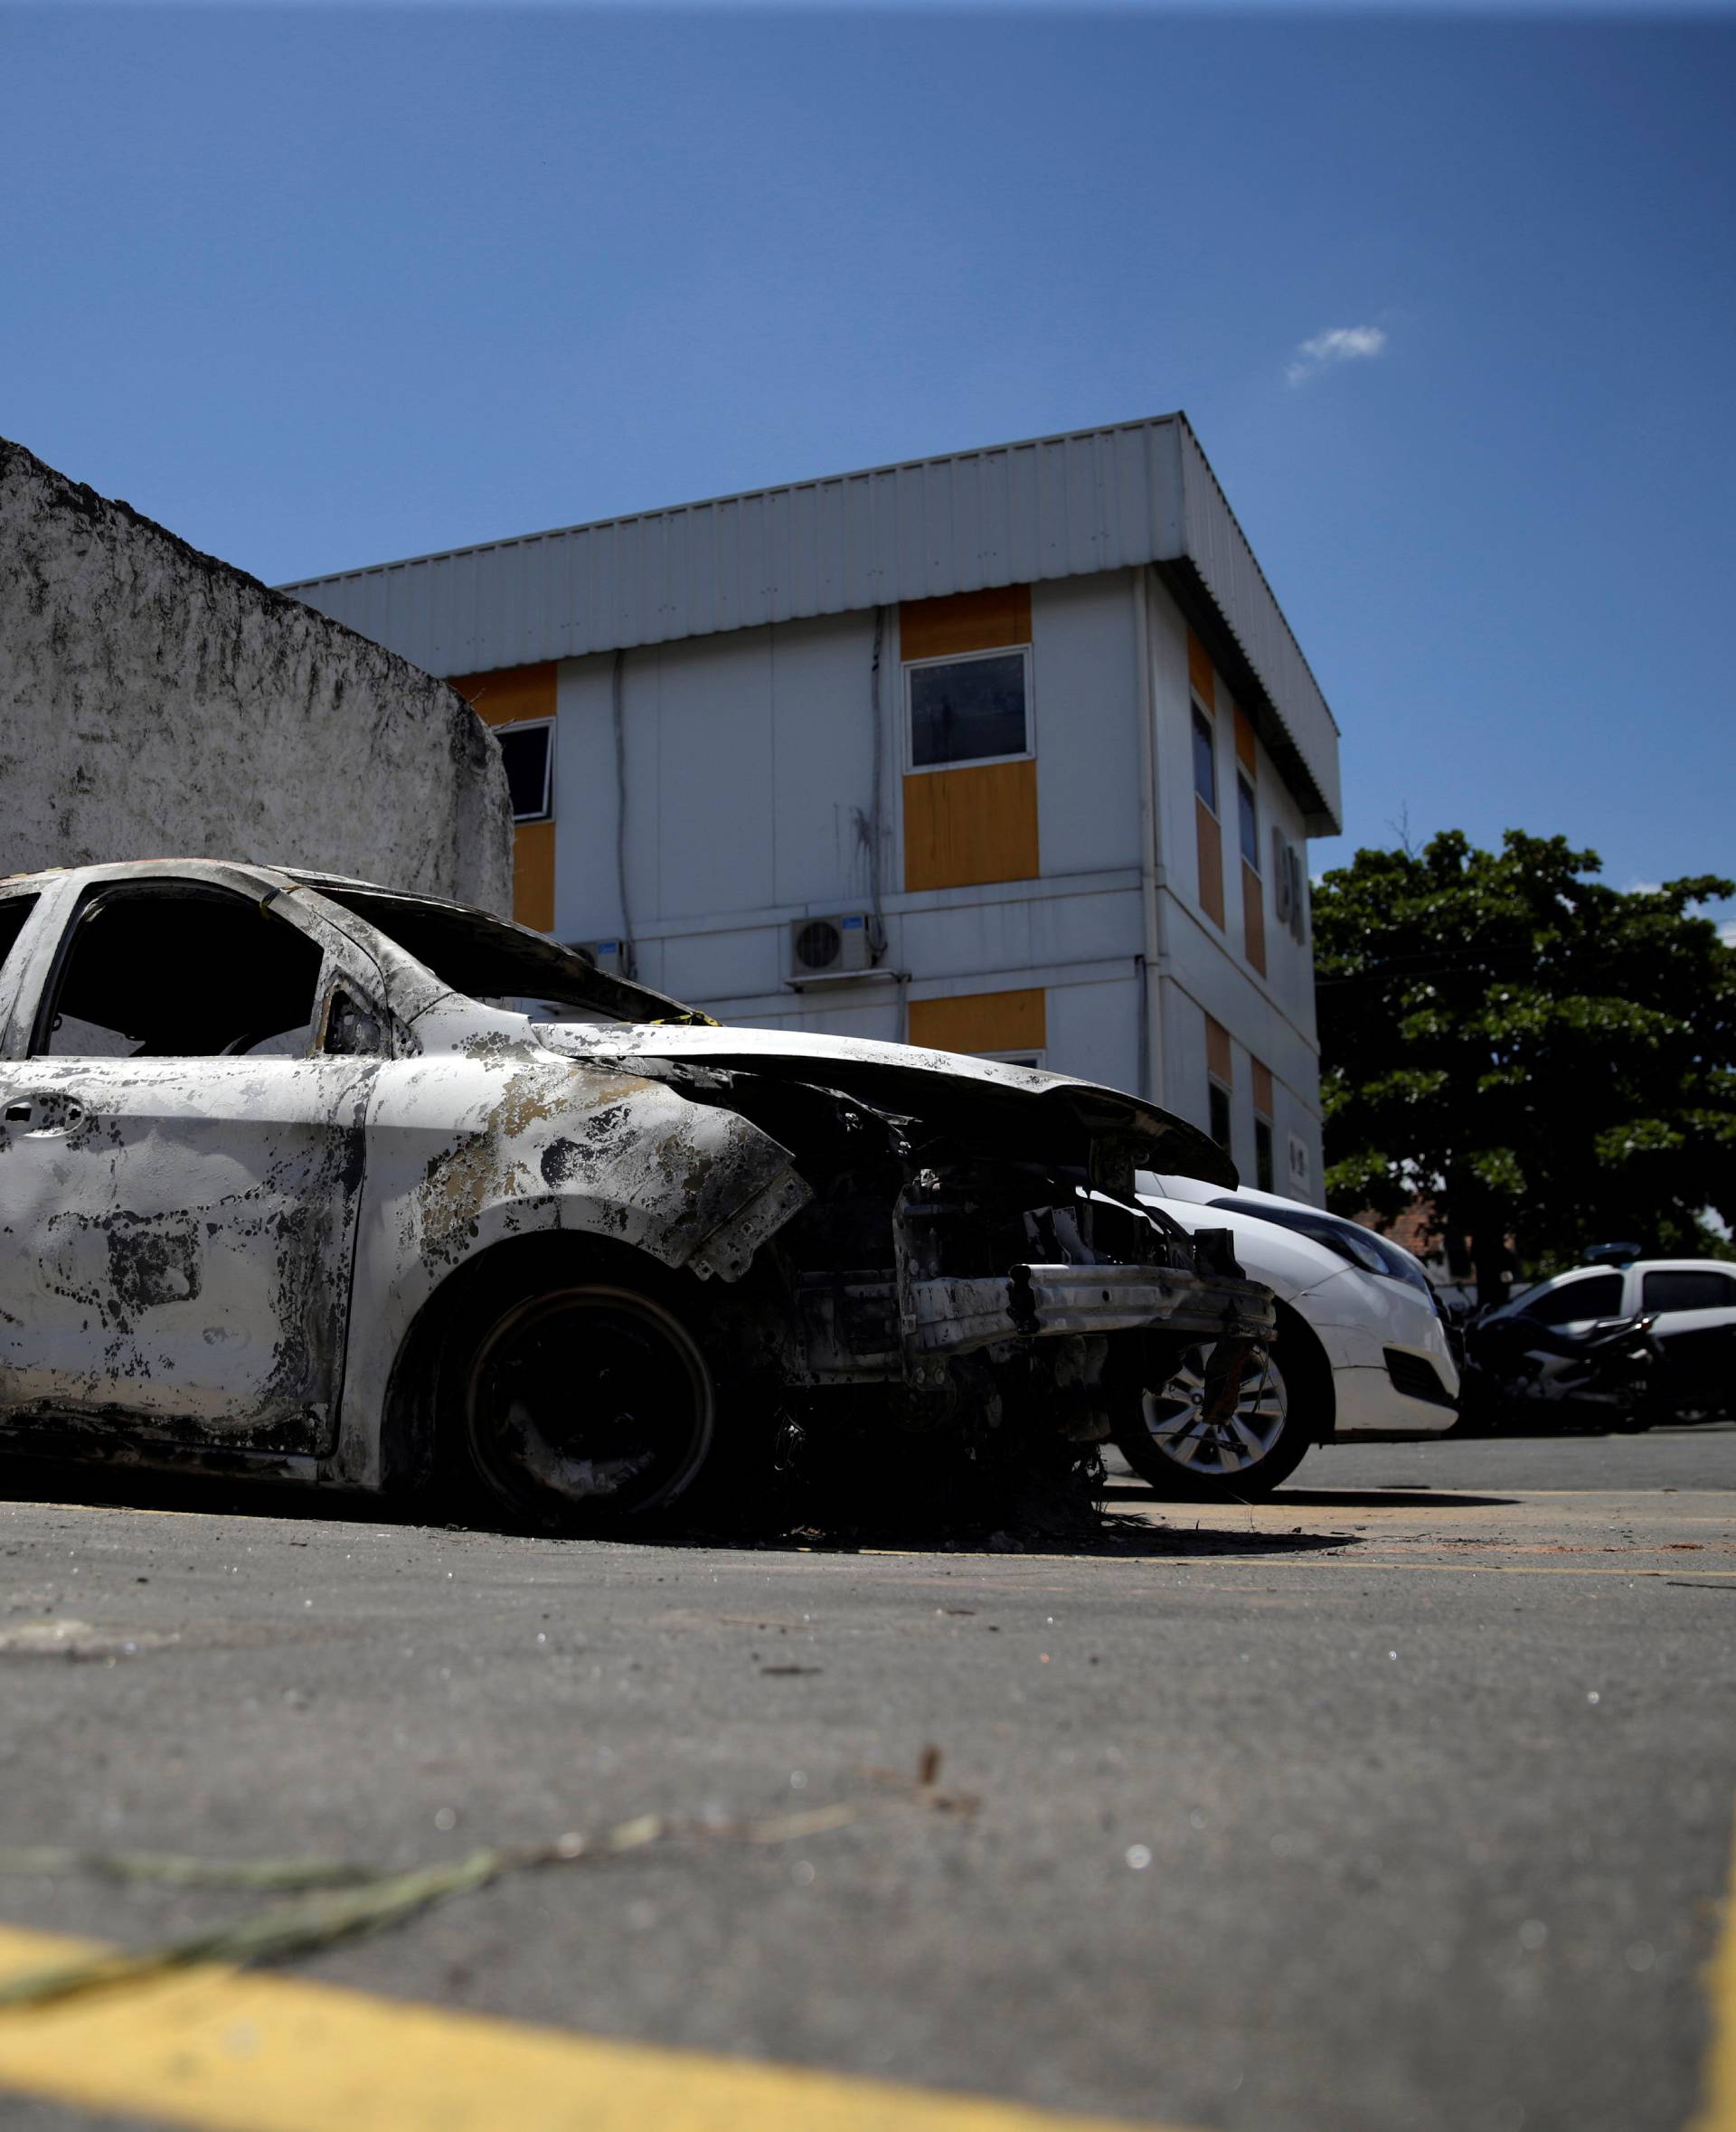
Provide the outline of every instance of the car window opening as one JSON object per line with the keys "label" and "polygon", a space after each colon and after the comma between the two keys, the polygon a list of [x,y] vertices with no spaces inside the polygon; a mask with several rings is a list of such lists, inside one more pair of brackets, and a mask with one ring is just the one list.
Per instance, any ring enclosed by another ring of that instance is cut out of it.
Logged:
{"label": "car window opening", "polygon": [[1523,1304],[1524,1315],[1550,1326],[1620,1315],[1622,1309],[1624,1279],[1622,1274],[1613,1272],[1594,1275],[1541,1292],[1534,1291]]}
{"label": "car window opening", "polygon": [[656,993],[597,970],[578,953],[468,908],[424,901],[387,892],[355,890],[318,882],[318,893],[376,929],[455,992],[527,1014],[532,1020],[613,1024],[693,1018],[690,1011]]}
{"label": "car window opening", "polygon": [[0,901],[0,967],[4,965],[22,932],[37,900],[33,895],[14,897]]}
{"label": "car window opening", "polygon": [[250,900],[208,891],[121,891],[99,893],[78,920],[52,998],[38,1029],[35,1055],[94,1058],[306,1055],[309,1050],[322,958],[315,942]]}

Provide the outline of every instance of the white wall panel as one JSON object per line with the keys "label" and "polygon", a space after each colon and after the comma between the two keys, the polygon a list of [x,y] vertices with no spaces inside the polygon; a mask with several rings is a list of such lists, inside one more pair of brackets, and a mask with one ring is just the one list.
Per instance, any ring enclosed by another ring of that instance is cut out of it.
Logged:
{"label": "white wall panel", "polygon": [[615,937],[622,926],[616,863],[617,788],[610,693],[610,656],[562,664],[558,677],[553,794],[557,848],[555,933],[562,940]]}
{"label": "white wall panel", "polygon": [[700,1002],[775,994],[782,988],[787,973],[783,928],[760,926],[728,931],[670,936],[662,943],[663,988],[684,1001]]}
{"label": "white wall panel", "polygon": [[[809,905],[820,910],[868,908],[871,882],[866,833],[873,798],[873,616],[867,615],[781,625],[771,633],[772,748],[771,785],[775,825],[772,903]],[[883,744],[890,758],[896,744],[897,667],[882,675]],[[892,886],[891,825],[882,823],[882,886]],[[898,789],[889,764],[882,786],[883,813],[895,815]]]}
{"label": "white wall panel", "polygon": [[1027,906],[1030,959],[1033,965],[1065,965],[1133,958],[1143,952],[1145,942],[1137,888],[1043,898]]}
{"label": "white wall panel", "polygon": [[1139,1069],[1140,988],[1132,974],[1123,981],[1051,986],[1046,995],[1047,1042],[1045,1061],[1050,1070],[1076,1075],[1137,1092]]}
{"label": "white wall panel", "polygon": [[1023,900],[923,910],[905,910],[901,918],[900,942],[907,967],[926,978],[971,975],[977,972],[1029,967],[1035,962],[1032,943],[1032,902]]}
{"label": "white wall panel", "polygon": [[758,910],[775,902],[770,631],[761,628],[705,642],[668,646],[628,660],[629,671],[641,661],[655,661],[659,808],[649,828],[656,839],[658,893],[647,917]]}
{"label": "white wall panel", "polygon": [[1038,769],[1039,844],[1043,874],[1049,877],[1139,863],[1138,699],[1131,580],[1127,572],[1037,586],[1033,596],[1033,682]]}

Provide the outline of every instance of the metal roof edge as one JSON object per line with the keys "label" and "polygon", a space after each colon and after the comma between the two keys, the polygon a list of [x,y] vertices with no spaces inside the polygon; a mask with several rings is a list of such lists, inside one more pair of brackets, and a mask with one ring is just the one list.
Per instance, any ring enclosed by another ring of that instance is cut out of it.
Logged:
{"label": "metal roof edge", "polygon": [[1179,424],[1198,442],[1184,413],[1179,409],[1166,413],[961,448],[956,451],[918,456],[848,470],[772,484],[745,491],[729,492],[493,539],[277,583],[273,589],[291,595],[316,587],[349,582],[409,567],[490,553],[580,533],[595,532],[723,505],[753,502],[840,484],[943,466],[987,456]]}
{"label": "metal roof edge", "polygon": [[1222,509],[1242,542],[1254,570],[1302,666],[1317,693],[1335,736],[1342,738],[1342,730],[1302,647],[1253,548],[1194,428],[1182,410],[1172,418],[1179,422],[1199,454],[1199,458],[1212,483]]}

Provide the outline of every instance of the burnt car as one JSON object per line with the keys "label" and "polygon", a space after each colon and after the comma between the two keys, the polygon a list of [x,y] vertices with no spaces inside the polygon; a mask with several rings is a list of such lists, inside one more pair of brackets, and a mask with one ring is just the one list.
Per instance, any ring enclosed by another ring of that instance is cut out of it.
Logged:
{"label": "burnt car", "polygon": [[585,1530],[701,1502],[725,1478],[748,1494],[828,1446],[901,1473],[985,1457],[1005,1443],[1090,1445],[1189,1348],[1212,1341],[1225,1404],[1273,1320],[1269,1294],[1241,1277],[1223,1236],[1194,1235],[1140,1210],[1133,1182],[1141,1166],[1234,1185],[1234,1171],[1204,1135],[1130,1096],[1049,1073],[892,1044],[722,1027],[532,932],[466,907],[327,876],[243,863],[169,862],[90,867],[0,882],[0,1436],[14,1448],[240,1471],[373,1492],[456,1486],[547,1528]]}

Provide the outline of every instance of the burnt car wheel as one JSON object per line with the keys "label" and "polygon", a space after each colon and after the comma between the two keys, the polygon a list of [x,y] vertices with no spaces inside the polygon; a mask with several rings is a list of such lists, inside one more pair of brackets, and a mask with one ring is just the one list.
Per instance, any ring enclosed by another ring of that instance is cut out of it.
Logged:
{"label": "burnt car wheel", "polygon": [[481,1479],[507,1508],[546,1530],[599,1530],[668,1510],[687,1492],[707,1462],[715,1433],[717,1394],[703,1353],[682,1318],[657,1298],[625,1287],[589,1281],[540,1293],[513,1304],[487,1327],[474,1353],[465,1389],[463,1424],[471,1460]]}
{"label": "burnt car wheel", "polygon": [[1187,1349],[1174,1374],[1164,1384],[1146,1389],[1141,1396],[1136,1423],[1121,1431],[1118,1444],[1131,1467],[1161,1497],[1240,1500],[1268,1493],[1295,1470],[1313,1439],[1298,1406],[1297,1389],[1272,1354],[1251,1358],[1244,1369],[1235,1407],[1223,1422],[1209,1423],[1204,1413],[1210,1343]]}

